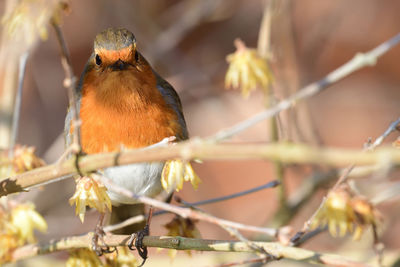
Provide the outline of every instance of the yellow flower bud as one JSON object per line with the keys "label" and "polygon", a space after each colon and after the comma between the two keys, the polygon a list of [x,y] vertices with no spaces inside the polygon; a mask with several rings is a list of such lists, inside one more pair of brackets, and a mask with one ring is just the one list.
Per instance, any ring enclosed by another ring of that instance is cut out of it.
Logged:
{"label": "yellow flower bud", "polygon": [[190,163],[185,163],[181,160],[168,160],[165,164],[162,172],[161,181],[163,187],[167,192],[171,192],[175,189],[177,192],[183,188],[183,181],[190,181],[193,187],[197,190],[198,185],[201,181],[194,171]]}
{"label": "yellow flower bud", "polygon": [[73,196],[69,200],[70,205],[76,204],[76,215],[79,215],[80,219],[83,223],[87,205],[88,206],[97,209],[100,213],[105,213],[107,208],[110,212],[112,208],[111,201],[107,193],[106,187],[99,181],[91,177],[85,177],[78,178],[76,186],[76,190]]}
{"label": "yellow flower bud", "polygon": [[241,87],[243,96],[248,97],[249,93],[254,90],[259,86],[264,89],[264,93],[268,93],[269,86],[272,81],[272,74],[268,65],[267,59],[264,58],[259,55],[256,49],[247,48],[240,39],[235,40],[235,45],[237,49],[234,53],[228,55],[227,60],[229,64],[228,70],[225,77],[225,88],[237,88]]}
{"label": "yellow flower bud", "polygon": [[11,210],[10,223],[14,227],[15,233],[18,237],[20,245],[24,244],[26,242],[31,243],[35,242],[34,231],[36,229],[44,233],[47,229],[47,224],[43,217],[39,213],[35,211],[35,206],[31,203],[24,203],[26,204],[21,204],[17,206]]}

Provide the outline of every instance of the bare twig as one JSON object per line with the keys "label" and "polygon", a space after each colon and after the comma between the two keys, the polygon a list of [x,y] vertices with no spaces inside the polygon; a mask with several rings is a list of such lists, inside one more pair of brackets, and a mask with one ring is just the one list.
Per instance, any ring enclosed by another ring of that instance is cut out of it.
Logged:
{"label": "bare twig", "polygon": [[398,126],[400,123],[400,119],[399,117],[396,121],[392,122],[382,135],[375,139],[375,141],[371,144],[366,146],[366,150],[372,150],[374,149],[382,143],[386,137],[388,137],[392,132],[396,131]]}
{"label": "bare twig", "polygon": [[122,195],[128,197],[135,199],[145,204],[150,205],[157,208],[169,211],[178,215],[184,218],[189,218],[196,219],[209,222],[218,225],[222,227],[230,227],[239,230],[262,233],[273,237],[277,235],[278,231],[277,229],[260,227],[252,226],[218,218],[211,215],[200,212],[193,210],[193,209],[175,206],[155,199],[143,196],[139,196],[124,188],[116,185],[109,179],[103,176],[99,176],[101,180],[107,188],[109,190]]}
{"label": "bare twig", "polygon": [[12,124],[11,132],[10,147],[9,154],[9,158],[13,158],[14,148],[18,134],[19,123],[21,104],[22,99],[23,85],[25,76],[26,64],[29,56],[29,52],[27,51],[20,56],[19,63],[18,84],[17,92],[16,92],[14,108]]}
{"label": "bare twig", "polygon": [[331,170],[326,172],[313,173],[310,177],[306,178],[305,180],[296,191],[291,196],[288,200],[288,205],[291,211],[295,214],[297,210],[305,204],[311,197],[316,190],[330,181],[337,178],[337,170]]}
{"label": "bare twig", "polygon": [[[143,240],[143,245],[149,247],[155,247],[182,250],[212,251],[227,252],[252,252],[251,248],[248,247],[246,243],[238,241],[208,240],[204,239],[198,239],[178,237],[156,236],[146,236]],[[312,263],[325,264],[332,266],[346,266],[363,267],[369,265],[362,263],[353,261],[339,255],[320,253],[300,248],[288,247],[276,242],[254,242],[259,246],[273,256]],[[91,244],[92,233],[81,236],[70,237],[44,244],[29,245],[16,249],[11,256],[13,261],[25,259],[38,255],[46,254],[54,252],[76,248],[88,248]],[[117,246],[127,246],[130,236],[128,235],[106,235],[104,238],[105,243],[110,247]]]}
{"label": "bare twig", "polygon": [[316,228],[316,229],[306,233],[302,235],[302,236],[297,239],[295,243],[291,243],[290,245],[298,247],[302,245],[304,243],[316,236],[325,231],[328,229],[328,226],[324,226],[326,227],[322,227]]}
{"label": "bare twig", "polygon": [[[60,47],[61,59],[62,66],[64,70],[65,74],[64,86],[68,89],[69,104],[69,108],[72,115],[71,123],[70,127],[72,127],[73,133],[72,141],[73,147],[77,147],[81,148],[80,131],[80,121],[78,111],[79,111],[76,92],[76,83],[77,79],[73,71],[67,46],[64,39],[62,32],[57,22],[52,18],[51,23],[55,31],[58,42]],[[76,153],[79,151],[75,151]]]}
{"label": "bare twig", "polygon": [[257,48],[258,52],[262,57],[266,58],[270,56],[271,48],[271,31],[272,15],[273,9],[275,6],[275,0],[270,0],[265,2],[265,5],[262,19],[258,36],[258,41]]}
{"label": "bare twig", "polygon": [[[397,120],[390,124],[388,128],[384,132],[381,136],[379,136],[373,143],[365,145],[364,151],[372,151],[383,142],[385,138],[389,136],[389,134],[396,130],[397,127],[400,122],[400,117]],[[310,219],[307,220],[304,224],[303,229],[296,233],[294,237],[291,240],[292,244],[297,243],[300,238],[310,230],[310,226],[316,215],[319,211],[324,205],[326,201],[326,197],[324,197],[321,203],[317,209],[313,214]],[[331,190],[337,189],[340,185],[346,181],[352,171],[355,167],[355,164],[353,163],[343,170],[342,169],[341,175]]]}
{"label": "bare twig", "polygon": [[258,245],[256,242],[249,240],[242,235],[238,230],[231,227],[224,226],[221,228],[223,228],[232,236],[236,238],[240,241],[244,243],[254,252],[263,256],[270,261],[279,259],[279,257],[277,257],[274,255],[268,253],[263,247]]}
{"label": "bare twig", "polygon": [[[268,183],[248,190],[247,190],[229,195],[205,200],[191,203],[181,200],[177,202],[182,203],[186,206],[191,206],[195,207],[219,202],[239,197],[259,191],[265,189],[277,186],[279,183],[276,181],[272,181]],[[104,227],[104,232],[111,232],[115,230],[120,229],[125,227],[145,220],[145,218],[143,215],[139,215],[128,219],[120,223]],[[168,213],[168,212],[164,210],[160,210],[153,213],[153,217],[156,216]]]}
{"label": "bare twig", "polygon": [[[398,126],[400,122],[400,118],[399,117],[396,121],[392,122],[382,135],[377,138],[376,138],[374,142],[370,144],[366,144],[364,148],[364,151],[370,151],[374,150],[377,146],[381,145],[385,138],[387,138],[392,132],[396,131]],[[343,170],[339,180],[337,182],[334,187],[335,188],[336,188],[348,178],[355,167],[355,164],[353,164],[349,166],[344,170]],[[387,162],[385,163],[389,163],[391,162]]]}
{"label": "bare twig", "polygon": [[[376,140],[372,143],[367,143],[364,147],[364,151],[371,151],[373,150],[380,145],[381,145],[385,138],[387,138],[392,132],[396,131],[398,126],[400,122],[400,118],[399,117],[396,121],[392,122],[382,135],[375,139]],[[353,164],[344,169],[341,173],[341,179],[338,180],[334,187],[335,188],[345,181],[349,176],[350,178],[350,174],[355,168],[355,164]],[[376,171],[380,168],[371,168],[368,170]],[[386,162],[389,163],[391,162]]]}
{"label": "bare twig", "polygon": [[279,181],[272,181],[263,185],[246,190],[236,193],[221,197],[214,198],[196,202],[191,203],[187,202],[183,203],[186,205],[195,206],[205,205],[228,200],[243,196],[249,194],[260,191],[261,190],[275,187],[279,185]]}
{"label": "bare twig", "polygon": [[[222,224],[219,225],[225,230],[232,236],[241,241],[247,244],[249,248],[251,248],[254,252],[263,254],[264,255],[271,260],[275,260],[277,258],[273,255],[271,255],[267,253],[264,249],[253,242],[244,237],[238,230],[232,227]],[[179,203],[183,203],[189,207],[201,213],[208,215],[208,214],[194,206],[192,206],[188,203],[180,199],[179,198]]]}
{"label": "bare twig", "polygon": [[116,230],[121,229],[127,226],[131,226],[130,225],[145,221],[146,219],[144,215],[137,215],[121,222],[121,223],[110,225],[103,227],[103,231],[106,232],[111,232]]}
{"label": "bare twig", "polygon": [[326,77],[305,87],[290,97],[281,101],[274,106],[251,117],[237,124],[230,128],[221,131],[209,138],[209,140],[216,141],[227,139],[242,132],[252,126],[264,120],[276,115],[282,111],[294,106],[298,101],[314,95],[320,92],[336,82],[344,78],[350,74],[366,66],[372,66],[376,64],[377,59],[394,47],[400,42],[400,33],[366,53],[358,53],[349,61],[337,69],[328,74]]}
{"label": "bare twig", "polygon": [[221,1],[211,0],[205,0],[197,3],[194,7],[187,9],[187,11],[181,13],[180,12],[181,16],[175,18],[174,23],[166,29],[159,33],[156,40],[153,41],[147,51],[152,51],[151,56],[152,54],[153,59],[156,59],[167,52],[173,48],[186,36],[185,34],[197,26],[209,16],[215,8],[219,5]]}
{"label": "bare twig", "polygon": [[[301,238],[308,232],[309,232],[311,225],[317,215],[321,209],[325,204],[327,197],[324,197],[321,202],[319,206],[309,219],[305,222],[303,228],[298,232],[297,232],[291,240],[292,245],[296,244],[299,240]],[[350,173],[354,167],[354,165],[350,165],[350,166],[346,168],[346,169],[339,178],[331,190],[333,190],[339,187],[347,178]]]}
{"label": "bare twig", "polygon": [[252,263],[267,263],[268,261],[268,257],[266,256],[260,256],[262,257],[247,259],[240,261],[225,263],[211,266],[214,267],[229,267],[234,266],[247,264]]}
{"label": "bare twig", "polygon": [[[307,163],[322,164],[332,166],[345,166],[352,162],[356,165],[367,165],[382,164],[383,160],[395,164],[400,164],[400,150],[391,147],[379,148],[368,153],[362,151],[351,149],[318,148],[300,144],[289,144],[285,143],[260,145],[261,144],[211,144],[195,140],[180,143],[173,146],[165,147],[158,147],[151,149],[140,149],[109,153],[88,155],[81,158],[79,162],[79,168],[84,174],[95,170],[118,165],[123,165],[140,162],[163,161],[168,159],[181,158],[186,160],[197,159],[219,160],[224,159],[236,160],[245,159],[264,159],[277,160],[287,163]],[[77,173],[75,159],[73,158],[59,164],[55,164],[46,166],[0,181],[0,196],[22,191],[35,186],[43,184],[61,177]]]}

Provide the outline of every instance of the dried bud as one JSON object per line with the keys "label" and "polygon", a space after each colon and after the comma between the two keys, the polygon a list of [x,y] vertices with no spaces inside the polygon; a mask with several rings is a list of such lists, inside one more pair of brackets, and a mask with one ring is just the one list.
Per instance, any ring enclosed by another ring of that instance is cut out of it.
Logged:
{"label": "dried bud", "polygon": [[[189,218],[183,218],[179,216],[175,216],[170,222],[163,226],[168,230],[167,236],[180,236],[190,238],[201,238],[200,232],[199,231],[196,226],[197,221]],[[170,249],[168,253],[171,259],[173,259],[176,255],[177,251],[173,249]],[[190,255],[191,255],[191,251],[189,250],[185,251]]]}

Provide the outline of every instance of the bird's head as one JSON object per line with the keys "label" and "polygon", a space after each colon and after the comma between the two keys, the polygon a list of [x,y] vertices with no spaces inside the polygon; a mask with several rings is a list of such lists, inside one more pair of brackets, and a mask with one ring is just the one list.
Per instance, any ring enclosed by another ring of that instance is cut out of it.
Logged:
{"label": "bird's head", "polygon": [[145,59],[137,50],[135,37],[133,33],[123,28],[110,28],[103,31],[96,36],[94,42],[94,51],[83,74],[83,92],[93,92],[98,100],[100,99],[104,104],[117,106],[119,108],[124,105],[131,110],[133,105],[140,103],[153,97],[157,92],[156,86],[157,82],[153,71],[151,67]]}
{"label": "bird's head", "polygon": [[94,44],[94,55],[92,64],[102,71],[106,70],[113,71],[120,71],[132,68],[134,68],[140,71],[143,64],[140,64],[141,56],[136,49],[136,40],[134,34],[123,28],[109,28],[98,34],[95,39]]}

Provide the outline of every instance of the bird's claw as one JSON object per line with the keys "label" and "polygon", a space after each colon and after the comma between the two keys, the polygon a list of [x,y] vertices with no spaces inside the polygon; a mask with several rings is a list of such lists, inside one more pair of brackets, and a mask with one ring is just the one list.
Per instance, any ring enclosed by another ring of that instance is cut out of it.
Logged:
{"label": "bird's claw", "polygon": [[[112,248],[105,243],[104,238],[105,233],[102,227],[100,226],[96,226],[93,237],[92,238],[92,249],[98,256],[102,256],[105,253],[111,253],[117,250],[116,249],[115,247]],[[101,241],[101,245],[99,245],[99,240]]]}
{"label": "bird's claw", "polygon": [[143,245],[143,239],[144,237],[149,235],[149,225],[146,225],[143,229],[137,232],[132,234],[128,242],[128,248],[132,250],[137,250],[139,255],[143,260],[142,264],[138,266],[140,267],[143,266],[146,261],[148,257],[148,252],[147,247]]}

